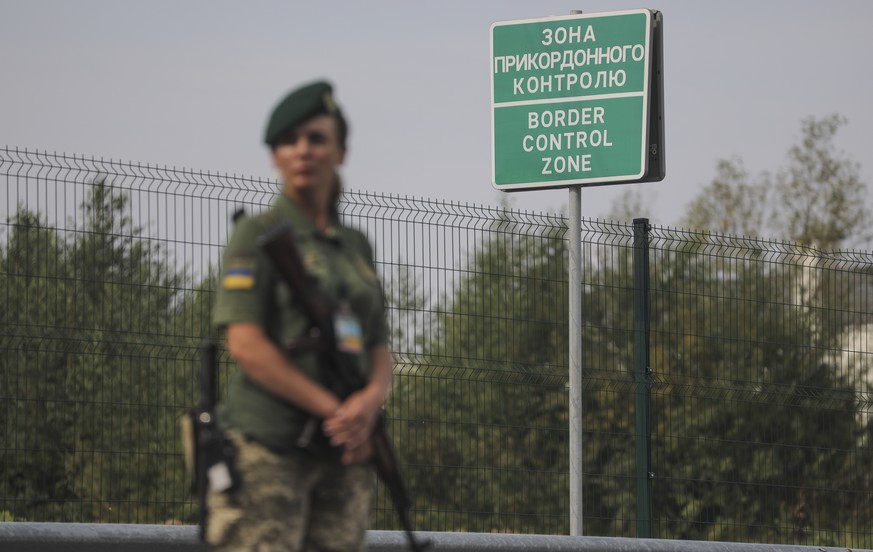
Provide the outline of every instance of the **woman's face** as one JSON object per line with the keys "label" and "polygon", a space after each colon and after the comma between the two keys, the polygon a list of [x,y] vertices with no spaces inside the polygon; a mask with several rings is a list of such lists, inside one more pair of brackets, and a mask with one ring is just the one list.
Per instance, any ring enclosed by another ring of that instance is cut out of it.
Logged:
{"label": "woman's face", "polygon": [[303,122],[296,126],[277,141],[273,149],[273,158],[274,164],[281,174],[287,195],[298,198],[320,192],[329,194],[333,184],[336,167],[344,161],[345,150],[339,142],[336,118],[329,115],[319,115]]}

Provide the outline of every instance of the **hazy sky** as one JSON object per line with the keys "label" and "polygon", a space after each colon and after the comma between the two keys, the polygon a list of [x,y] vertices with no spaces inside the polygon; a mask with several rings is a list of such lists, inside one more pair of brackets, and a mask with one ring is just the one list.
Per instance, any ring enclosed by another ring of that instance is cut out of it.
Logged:
{"label": "hazy sky", "polygon": [[497,206],[506,195],[514,208],[566,212],[567,190],[502,193],[491,188],[489,68],[490,27],[493,22],[568,14],[576,8],[588,13],[639,8],[659,9],[664,16],[666,157],[668,174],[663,182],[582,189],[582,212],[585,217],[606,216],[615,198],[627,190],[642,190],[650,203],[640,215],[657,224],[676,224],[688,201],[714,176],[717,159],[740,157],[752,174],[783,167],[787,150],[799,138],[802,119],[840,113],[850,121],[838,134],[837,145],[860,164],[864,181],[873,182],[873,37],[873,1],[664,0],[645,4],[635,1],[482,0],[425,2],[392,0],[330,1],[104,0],[0,0],[0,145],[261,177],[274,175],[261,138],[268,111],[291,88],[316,78],[329,78],[353,127],[344,176],[351,189]]}

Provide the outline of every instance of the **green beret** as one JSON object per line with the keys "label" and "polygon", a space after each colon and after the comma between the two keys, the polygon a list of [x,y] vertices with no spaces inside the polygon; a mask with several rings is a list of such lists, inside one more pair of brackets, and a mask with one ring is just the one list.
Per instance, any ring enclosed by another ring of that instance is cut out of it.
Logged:
{"label": "green beret", "polygon": [[289,93],[274,109],[268,121],[263,142],[272,147],[282,135],[296,125],[318,115],[325,114],[335,114],[342,119],[342,114],[333,100],[332,89],[331,85],[324,81],[318,81],[301,87]]}

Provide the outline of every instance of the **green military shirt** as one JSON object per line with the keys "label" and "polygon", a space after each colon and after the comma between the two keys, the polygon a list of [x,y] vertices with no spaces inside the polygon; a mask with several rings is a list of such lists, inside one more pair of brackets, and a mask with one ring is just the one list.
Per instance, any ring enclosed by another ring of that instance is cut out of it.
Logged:
{"label": "green military shirt", "polygon": [[[323,380],[317,351],[305,350],[294,353],[286,352],[310,329],[310,323],[299,302],[294,300],[294,292],[279,277],[265,253],[257,244],[257,238],[284,221],[291,225],[307,272],[316,278],[319,290],[336,305],[342,293],[362,328],[364,352],[361,356],[361,364],[366,373],[369,367],[366,351],[376,345],[388,343],[388,330],[381,287],[374,269],[372,249],[365,236],[354,229],[336,226],[323,233],[285,194],[279,194],[271,209],[262,214],[243,218],[237,224],[224,252],[221,280],[213,315],[213,322],[219,329],[234,323],[255,323],[261,326],[270,339],[284,351],[295,365],[316,380]],[[230,379],[227,398],[220,412],[220,421],[225,427],[233,428],[275,450],[291,449],[307,418],[305,413],[257,384],[240,371]]]}

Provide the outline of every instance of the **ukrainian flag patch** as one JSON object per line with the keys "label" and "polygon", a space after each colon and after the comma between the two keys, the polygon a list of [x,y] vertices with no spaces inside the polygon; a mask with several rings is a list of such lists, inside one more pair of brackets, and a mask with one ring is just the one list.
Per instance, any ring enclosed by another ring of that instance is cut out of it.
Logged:
{"label": "ukrainian flag patch", "polygon": [[255,284],[255,263],[249,259],[233,259],[228,261],[227,267],[225,268],[222,280],[222,285],[225,290],[248,290],[253,288]]}

